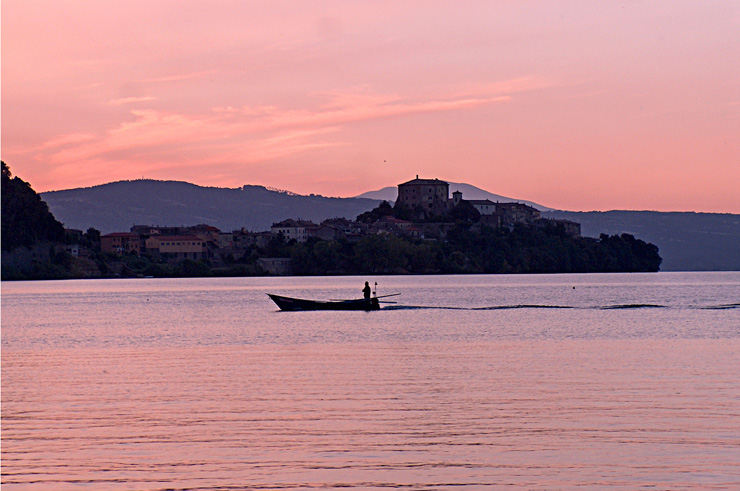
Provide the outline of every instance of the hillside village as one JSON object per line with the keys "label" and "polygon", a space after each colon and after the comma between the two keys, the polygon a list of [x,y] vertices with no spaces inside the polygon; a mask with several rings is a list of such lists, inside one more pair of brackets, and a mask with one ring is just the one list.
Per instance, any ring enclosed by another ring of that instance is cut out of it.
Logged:
{"label": "hillside village", "polygon": [[[105,234],[100,237],[100,252],[119,256],[130,255],[145,256],[156,262],[173,263],[185,260],[206,261],[216,264],[228,264],[257,250],[267,250],[271,243],[305,243],[310,240],[357,242],[370,235],[385,235],[429,241],[444,241],[449,231],[461,220],[469,222],[471,227],[512,228],[519,223],[534,226],[557,226],[572,237],[580,237],[580,224],[571,221],[542,219],[538,210],[528,205],[516,202],[502,203],[485,200],[465,200],[461,192],[455,191],[450,195],[448,182],[437,179],[421,179],[417,178],[398,185],[398,197],[393,208],[387,202],[372,211],[358,216],[356,220],[344,218],[333,218],[316,223],[298,218],[290,218],[273,224],[269,231],[250,231],[243,229],[226,232],[206,224],[190,226],[163,226],[133,225],[129,231]],[[292,273],[290,257],[259,257],[256,262],[266,273],[279,275]],[[75,256],[86,252],[74,247],[69,252]]]}

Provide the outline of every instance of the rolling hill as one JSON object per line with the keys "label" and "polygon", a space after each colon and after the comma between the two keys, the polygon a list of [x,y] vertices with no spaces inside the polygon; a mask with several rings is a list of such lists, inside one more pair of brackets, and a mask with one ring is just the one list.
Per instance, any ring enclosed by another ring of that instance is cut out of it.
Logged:
{"label": "rolling hill", "polygon": [[256,231],[268,230],[273,223],[289,218],[299,218],[317,222],[325,219],[339,216],[352,218],[377,206],[380,201],[360,198],[332,198],[314,195],[306,196],[249,185],[238,188],[204,187],[178,181],[134,180],[115,182],[91,187],[41,193],[42,198],[59,221],[64,223],[65,227],[85,230],[92,226],[104,233],[127,231],[135,224],[148,225],[192,225],[204,223],[214,226],[224,231],[230,231],[243,228]]}

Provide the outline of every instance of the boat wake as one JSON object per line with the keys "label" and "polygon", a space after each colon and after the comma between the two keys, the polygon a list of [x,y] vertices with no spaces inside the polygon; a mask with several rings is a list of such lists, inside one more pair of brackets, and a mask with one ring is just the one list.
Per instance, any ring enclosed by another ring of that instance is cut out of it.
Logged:
{"label": "boat wake", "polygon": [[546,309],[551,310],[566,309],[589,310],[628,310],[651,309],[665,309],[676,308],[692,310],[719,310],[736,309],[740,308],[740,303],[728,304],[702,306],[672,306],[656,304],[623,304],[592,306],[574,306],[562,305],[528,304],[498,305],[491,306],[473,307],[431,306],[405,305],[384,306],[381,310],[422,310],[426,309],[447,310],[476,311],[485,311],[529,309]]}
{"label": "boat wake", "polygon": [[400,305],[384,307],[383,310],[417,310],[426,309],[449,310],[479,311],[484,310],[503,310],[526,309],[572,309],[577,307],[568,306],[550,305],[523,304],[519,305],[503,305],[479,307],[460,307],[438,306],[406,306]]}
{"label": "boat wake", "polygon": [[709,306],[701,307],[702,309],[707,310],[721,310],[736,309],[740,308],[740,303],[735,303],[733,304],[728,304],[713,306]]}
{"label": "boat wake", "polygon": [[599,308],[603,310],[622,309],[639,309],[662,308],[667,308],[663,305],[649,304],[617,304],[619,305],[604,306]]}

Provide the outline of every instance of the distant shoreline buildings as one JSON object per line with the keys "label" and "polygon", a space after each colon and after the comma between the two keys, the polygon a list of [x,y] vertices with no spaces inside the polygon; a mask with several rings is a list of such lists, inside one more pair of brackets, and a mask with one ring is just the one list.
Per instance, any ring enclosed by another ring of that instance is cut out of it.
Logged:
{"label": "distant shoreline buildings", "polygon": [[[398,196],[393,209],[386,202],[386,208],[379,207],[380,213],[368,219],[354,220],[343,218],[331,218],[318,224],[305,220],[289,218],[273,224],[269,231],[252,232],[244,229],[225,232],[206,224],[184,227],[133,225],[129,232],[110,233],[100,237],[101,251],[117,255],[129,254],[144,255],[161,262],[178,262],[186,259],[219,261],[229,257],[239,257],[253,247],[264,249],[273,238],[304,243],[313,238],[328,241],[344,240],[354,243],[371,234],[389,234],[413,239],[444,240],[448,231],[455,225],[455,211],[467,207],[468,217],[472,207],[475,226],[508,227],[524,224],[533,226],[551,224],[562,227],[567,234],[576,237],[580,237],[580,224],[564,220],[543,220],[535,207],[516,202],[493,202],[489,200],[465,200],[462,192],[455,190],[450,197],[449,183],[438,179],[420,179],[417,174],[416,178],[398,185]],[[285,273],[289,269],[284,258],[262,261],[264,267],[275,274]],[[398,218],[396,214],[407,216],[411,219]]]}

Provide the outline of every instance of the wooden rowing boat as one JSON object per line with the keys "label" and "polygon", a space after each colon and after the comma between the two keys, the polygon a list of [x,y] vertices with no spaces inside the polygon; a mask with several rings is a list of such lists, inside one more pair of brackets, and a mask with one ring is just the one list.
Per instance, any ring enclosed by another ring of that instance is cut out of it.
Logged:
{"label": "wooden rowing boat", "polygon": [[368,311],[380,309],[379,301],[377,297],[366,299],[357,299],[333,301],[320,301],[294,298],[271,294],[266,294],[276,303],[280,310],[287,311],[306,311],[327,310],[350,311]]}

